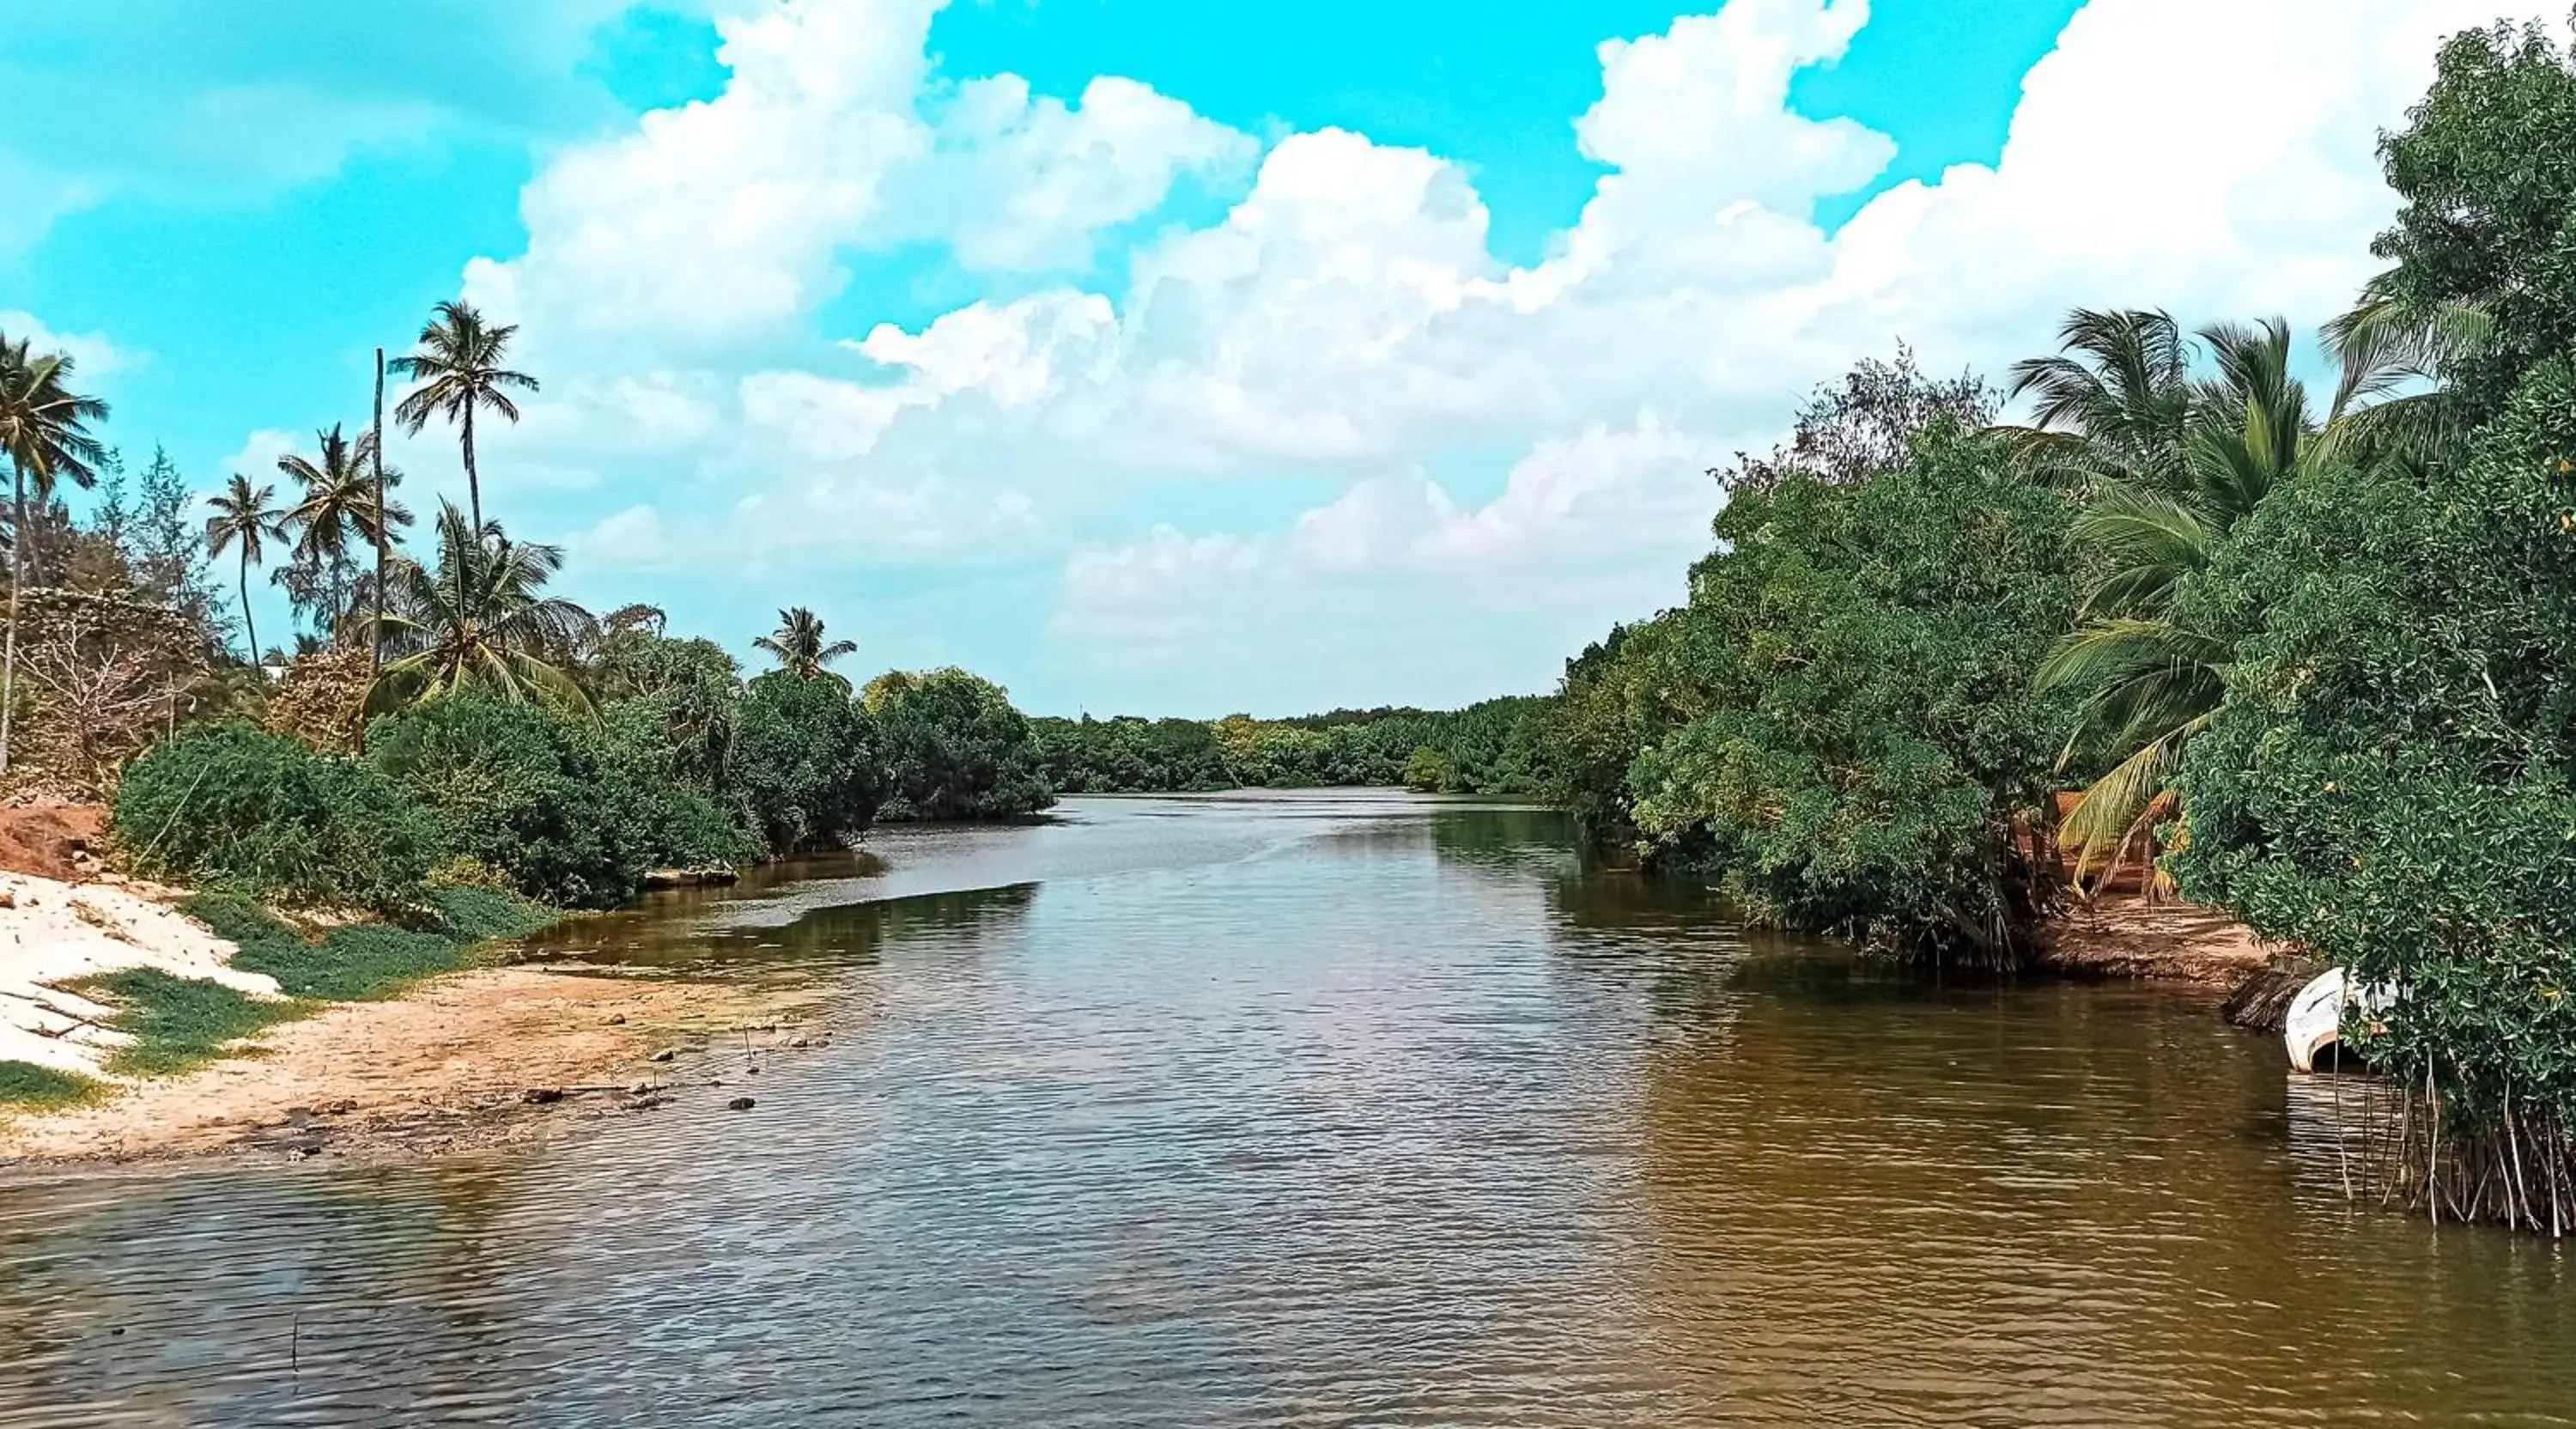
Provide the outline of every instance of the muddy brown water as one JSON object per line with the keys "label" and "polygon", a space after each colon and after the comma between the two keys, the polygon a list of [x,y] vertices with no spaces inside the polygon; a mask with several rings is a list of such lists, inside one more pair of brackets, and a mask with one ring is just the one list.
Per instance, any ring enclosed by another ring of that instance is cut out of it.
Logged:
{"label": "muddy brown water", "polygon": [[1699,893],[1581,867],[1557,815],[1374,794],[1191,800],[1074,800],[1045,826],[879,834],[871,853],[720,893],[681,894],[555,935],[550,953],[810,982],[831,990],[832,1044],[771,1062],[748,1114],[706,1097],[537,1148],[394,1166],[285,1165],[167,1174],[0,1177],[0,1425],[1456,1426],[2576,1424],[2576,1279],[2548,1243],[2422,1223],[2343,1201],[2326,1110],[2271,1043],[2221,1026],[2207,998],[2150,988],[1938,980],[1865,966],[1829,946],[1747,935]]}

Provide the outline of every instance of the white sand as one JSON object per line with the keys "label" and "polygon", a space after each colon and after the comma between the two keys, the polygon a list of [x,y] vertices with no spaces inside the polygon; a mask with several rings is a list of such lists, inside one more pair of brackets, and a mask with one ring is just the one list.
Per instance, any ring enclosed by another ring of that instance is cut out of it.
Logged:
{"label": "white sand", "polygon": [[211,980],[253,996],[274,998],[282,995],[273,978],[233,970],[228,964],[236,948],[202,925],[126,887],[100,883],[75,884],[0,871],[0,891],[15,907],[0,907],[0,1060],[15,1060],[87,1076],[99,1076],[105,1059],[130,1039],[102,1025],[114,1010],[61,989],[64,983],[133,968],[157,968],[179,978]]}

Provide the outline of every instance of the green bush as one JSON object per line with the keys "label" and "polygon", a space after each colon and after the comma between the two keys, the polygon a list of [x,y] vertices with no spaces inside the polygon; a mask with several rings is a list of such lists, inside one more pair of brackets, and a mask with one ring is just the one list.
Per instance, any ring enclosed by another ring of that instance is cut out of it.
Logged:
{"label": "green bush", "polygon": [[847,682],[827,673],[807,679],[782,670],[753,679],[742,701],[731,771],[753,833],[773,857],[836,846],[862,832],[875,817],[885,791],[876,720],[853,698]]}
{"label": "green bush", "polygon": [[893,671],[869,683],[865,704],[878,723],[887,771],[886,817],[931,820],[999,819],[1023,816],[1054,804],[1055,797],[1038,764],[1029,724],[1000,687],[956,668],[914,674]]}
{"label": "green bush", "polygon": [[129,867],[144,875],[187,885],[234,888],[271,901],[300,905],[356,905],[385,909],[403,906],[416,897],[421,880],[441,851],[436,825],[415,799],[373,767],[339,756],[316,754],[298,742],[239,722],[194,726],[152,748],[128,769],[111,806],[112,831]]}
{"label": "green bush", "polygon": [[1447,756],[1437,749],[1426,746],[1416,749],[1406,762],[1403,773],[1403,782],[1408,789],[1418,792],[1446,792],[1456,788],[1458,780],[1457,772]]}
{"label": "green bush", "polygon": [[1989,964],[2019,962],[2052,888],[2053,868],[2034,867],[2020,850],[2015,818],[2046,803],[2071,707],[2066,697],[2033,693],[2031,677],[2073,610],[2064,546],[2069,504],[2028,477],[2000,444],[1945,427],[1924,437],[1912,462],[1848,484],[1790,471],[1767,487],[1739,491],[1716,523],[1722,548],[1694,569],[1688,649],[1696,717],[1640,750],[1629,772],[1635,825],[1662,855],[1705,863],[1748,914],[1777,925],[1855,935],[1893,951]]}
{"label": "green bush", "polygon": [[504,872],[519,891],[544,903],[569,907],[611,907],[634,895],[658,851],[648,845],[652,830],[636,825],[636,805],[609,776],[599,731],[592,723],[542,707],[469,690],[375,720],[368,731],[367,761],[415,794],[436,818],[444,848]]}

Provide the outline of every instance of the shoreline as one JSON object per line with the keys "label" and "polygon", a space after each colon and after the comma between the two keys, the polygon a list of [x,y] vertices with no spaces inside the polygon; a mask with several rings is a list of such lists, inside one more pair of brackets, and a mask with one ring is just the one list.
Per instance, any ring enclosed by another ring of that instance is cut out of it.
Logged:
{"label": "shoreline", "polygon": [[226,1162],[253,1159],[403,1159],[541,1141],[613,1115],[636,1114],[753,1078],[744,1071],[756,1058],[828,1041],[828,1036],[800,1025],[822,993],[621,975],[551,964],[475,967],[435,976],[382,1000],[339,1003],[265,1029],[223,1058],[175,1076],[119,1082],[89,1101],[58,1109],[0,1111],[0,1179],[15,1171],[142,1163]]}

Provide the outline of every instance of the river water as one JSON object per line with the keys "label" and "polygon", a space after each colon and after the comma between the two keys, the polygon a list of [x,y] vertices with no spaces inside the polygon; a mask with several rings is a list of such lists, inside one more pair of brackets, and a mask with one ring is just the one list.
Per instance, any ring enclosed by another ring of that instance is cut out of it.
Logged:
{"label": "river water", "polygon": [[762,886],[677,898],[555,934],[549,953],[809,983],[831,991],[831,1044],[765,1066],[755,1111],[729,1114],[707,1096],[536,1147],[409,1164],[0,1178],[0,1425],[1344,1426],[2576,1424],[2576,1273],[2548,1244],[2348,1206],[2318,1092],[2291,1086],[2277,1044],[2223,1028],[2208,1001],[2162,989],[1941,981],[1869,967],[1827,947],[1745,934],[1698,894],[1580,867],[1557,815],[1382,795],[1070,801],[1055,824],[878,835],[870,855]]}

